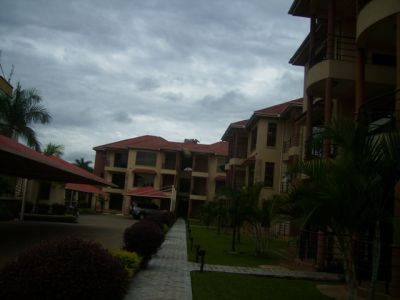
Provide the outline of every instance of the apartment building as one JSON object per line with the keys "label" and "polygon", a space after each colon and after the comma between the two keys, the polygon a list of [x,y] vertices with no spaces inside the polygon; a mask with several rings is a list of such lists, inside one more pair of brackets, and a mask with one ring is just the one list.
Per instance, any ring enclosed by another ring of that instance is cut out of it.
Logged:
{"label": "apartment building", "polygon": [[13,95],[12,94],[13,88],[9,82],[2,76],[0,76],[0,92],[2,92],[9,96]]}
{"label": "apartment building", "polygon": [[297,160],[301,152],[299,145],[300,124],[302,111],[302,98],[300,98],[255,111],[249,119],[230,124],[223,136],[222,140],[229,142],[228,160],[228,185],[239,188],[245,185],[252,185],[259,182],[263,182],[264,186],[259,199],[267,199],[273,195],[288,191],[288,176],[287,172],[290,164]]}
{"label": "apartment building", "polygon": [[[320,148],[310,147],[313,136],[319,132],[321,126],[328,123],[332,118],[343,117],[350,117],[369,126],[371,130],[378,130],[387,124],[393,115],[398,115],[400,106],[400,0],[294,0],[289,10],[289,14],[299,17],[304,17],[310,19],[310,32],[290,60],[291,64],[304,67],[304,108],[305,126],[301,129],[303,136],[302,144],[305,150],[303,158],[321,157],[326,158],[334,154],[334,147],[326,140]],[[390,294],[393,299],[400,299],[400,287],[393,284],[400,281],[400,250],[395,246],[387,256],[392,266]],[[322,235],[310,239],[317,243],[310,253],[315,253],[317,264],[324,262],[324,239]],[[395,200],[393,206],[395,230],[400,228],[400,202]],[[389,238],[388,242],[396,245],[400,242],[394,233],[393,239]],[[400,188],[396,187],[396,199],[399,198]]]}
{"label": "apartment building", "polygon": [[135,197],[146,197],[151,199],[163,209],[169,209],[171,204],[171,192],[176,189],[176,210],[182,215],[194,216],[198,215],[202,204],[206,201],[212,201],[217,191],[225,185],[225,164],[227,159],[228,143],[224,142],[219,142],[212,144],[200,144],[197,140],[187,139],[183,142],[174,142],[168,141],[161,137],[146,135],[95,147],[96,154],[95,167],[94,173],[116,184],[118,188],[106,188],[102,190],[108,194],[105,209],[121,211],[125,213],[129,213],[129,206]]}

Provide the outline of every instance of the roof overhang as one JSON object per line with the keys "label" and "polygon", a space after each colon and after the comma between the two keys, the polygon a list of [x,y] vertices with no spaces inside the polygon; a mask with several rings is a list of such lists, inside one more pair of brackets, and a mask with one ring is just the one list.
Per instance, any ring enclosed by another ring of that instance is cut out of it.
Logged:
{"label": "roof overhang", "polygon": [[163,198],[167,199],[171,198],[169,195],[159,190],[152,187],[141,187],[143,188],[139,188],[132,190],[129,191],[125,194],[128,196],[144,197],[153,198]]}
{"label": "roof overhang", "polygon": [[97,176],[61,159],[53,157],[48,157],[13,140],[0,134],[0,173],[5,175],[16,176],[31,179],[45,180],[59,182],[81,183],[108,186],[114,186],[114,184],[106,181],[102,178]]}

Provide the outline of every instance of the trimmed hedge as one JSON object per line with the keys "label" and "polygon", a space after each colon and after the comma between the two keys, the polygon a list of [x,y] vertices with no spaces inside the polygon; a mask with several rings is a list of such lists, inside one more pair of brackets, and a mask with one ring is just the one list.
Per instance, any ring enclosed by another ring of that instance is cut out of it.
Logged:
{"label": "trimmed hedge", "polygon": [[128,273],[131,279],[134,275],[140,268],[141,263],[142,259],[138,254],[134,252],[130,252],[122,249],[114,249],[110,251],[110,252],[112,256],[121,262],[121,263],[125,268]]}
{"label": "trimmed hedge", "polygon": [[16,260],[11,262],[0,271],[0,299],[16,300],[21,299],[34,299],[47,300],[54,299],[91,299],[96,300],[117,299],[123,299],[128,289],[128,273],[118,260],[112,257],[110,253],[97,243],[74,238],[69,238],[64,240],[45,242],[31,248],[19,255]]}
{"label": "trimmed hedge", "polygon": [[24,220],[31,221],[40,221],[57,222],[72,223],[76,223],[79,221],[78,220],[75,216],[71,215],[48,215],[30,214],[24,214]]}
{"label": "trimmed hedge", "polygon": [[126,229],[123,236],[124,242],[124,250],[135,252],[143,257],[142,266],[145,266],[150,259],[152,255],[156,253],[158,249],[161,245],[164,240],[164,235],[162,231],[158,225],[153,222],[149,221],[141,221],[136,223],[135,223]]}

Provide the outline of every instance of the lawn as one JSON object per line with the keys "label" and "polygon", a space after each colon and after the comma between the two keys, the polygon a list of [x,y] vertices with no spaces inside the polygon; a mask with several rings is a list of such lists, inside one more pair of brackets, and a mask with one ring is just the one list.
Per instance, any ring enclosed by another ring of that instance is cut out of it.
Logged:
{"label": "lawn", "polygon": [[[257,267],[261,265],[278,265],[285,261],[285,257],[275,251],[279,250],[284,252],[287,247],[287,242],[280,240],[271,240],[270,245],[270,251],[266,257],[259,257],[255,255],[255,244],[252,236],[246,235],[242,235],[241,239],[241,243],[236,245],[236,254],[231,254],[231,242],[232,236],[228,233],[221,233],[219,236],[215,228],[208,228],[204,226],[192,225],[191,230],[193,239],[193,244],[200,244],[202,249],[206,250],[205,261],[206,264],[214,264],[236,266],[240,266]],[[195,248],[190,252],[190,243],[188,240],[188,256],[190,261],[195,261]]]}
{"label": "lawn", "polygon": [[222,300],[240,300],[244,299],[249,300],[253,299],[278,300],[290,300],[294,299],[301,300],[329,300],[330,298],[320,293],[316,287],[320,282],[313,281],[284,279],[273,278],[257,276],[210,272],[191,272],[192,284],[193,300],[211,300],[215,299]]}

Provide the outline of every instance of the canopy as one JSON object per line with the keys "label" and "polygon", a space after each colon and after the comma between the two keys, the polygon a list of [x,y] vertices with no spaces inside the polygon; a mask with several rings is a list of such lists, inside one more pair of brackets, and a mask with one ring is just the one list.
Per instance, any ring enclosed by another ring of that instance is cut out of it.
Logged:
{"label": "canopy", "polygon": [[159,190],[149,186],[150,187],[143,187],[128,191],[126,194],[126,195],[131,196],[146,197],[155,198],[166,198],[168,199],[172,197],[163,192]]}
{"label": "canopy", "polygon": [[81,183],[108,186],[115,186],[115,185],[81,168],[59,158],[51,156],[46,156],[11,139],[0,134],[0,174],[22,177],[23,178],[74,183]]}

